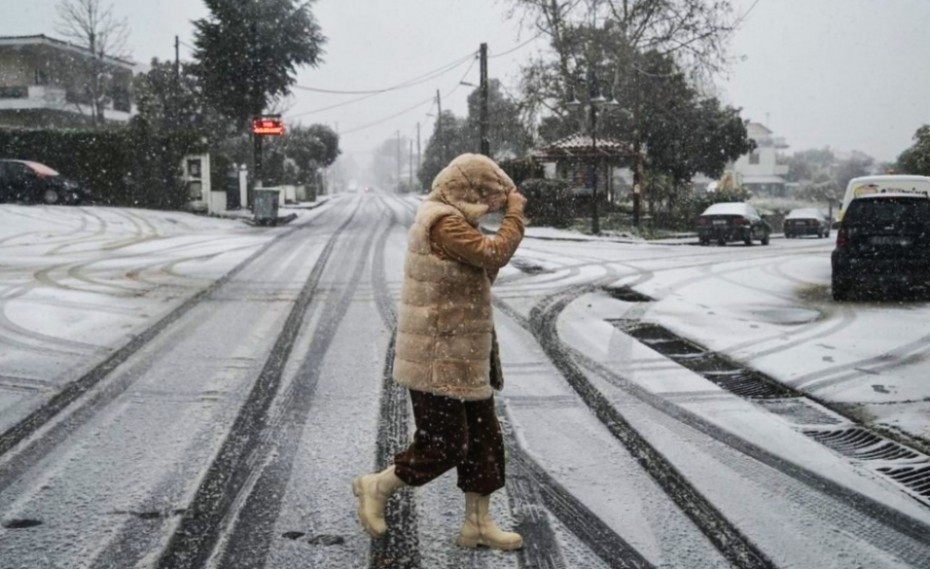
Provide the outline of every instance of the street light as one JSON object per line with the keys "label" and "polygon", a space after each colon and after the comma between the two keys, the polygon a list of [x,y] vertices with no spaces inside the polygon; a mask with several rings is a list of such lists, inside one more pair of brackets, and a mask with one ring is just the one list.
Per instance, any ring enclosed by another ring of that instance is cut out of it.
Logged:
{"label": "street light", "polygon": [[573,110],[581,109],[586,106],[588,114],[588,123],[587,128],[591,143],[591,162],[589,166],[592,189],[592,217],[591,230],[594,235],[600,232],[597,202],[598,170],[599,161],[596,157],[597,152],[596,127],[598,111],[609,111],[616,108],[620,105],[612,94],[609,100],[601,93],[596,77],[590,70],[586,78],[577,78],[576,81],[587,85],[588,89],[587,104],[583,103],[576,98],[574,86],[570,86],[570,100],[565,103],[566,107]]}

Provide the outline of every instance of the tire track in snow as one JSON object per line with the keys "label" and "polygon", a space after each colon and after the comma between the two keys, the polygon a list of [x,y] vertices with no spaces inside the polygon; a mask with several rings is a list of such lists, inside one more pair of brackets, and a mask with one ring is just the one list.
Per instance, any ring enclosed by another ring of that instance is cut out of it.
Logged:
{"label": "tire track in snow", "polygon": [[571,300],[592,289],[588,286],[557,293],[543,299],[531,312],[529,321],[522,320],[521,324],[530,329],[552,362],[576,392],[614,436],[621,442],[655,481],[734,567],[745,569],[773,569],[777,566],[730,521],[693,486],[681,472],[637,431],[590,382],[572,360],[568,351],[558,338],[556,319]]}
{"label": "tire track in snow", "polygon": [[[393,207],[385,199],[380,200],[390,211],[391,221],[379,236],[378,243],[373,255],[371,276],[376,306],[384,325],[392,332],[384,363],[377,439],[375,468],[380,471],[390,464],[394,456],[410,444],[408,429],[410,416],[407,390],[395,384],[392,377],[396,336],[397,316],[387,282],[385,267],[386,247],[391,230],[401,223]],[[404,490],[393,495],[384,514],[389,530],[382,540],[372,540],[368,565],[370,569],[393,567],[400,569],[419,569],[422,563],[417,525],[416,505],[410,490]]]}
{"label": "tire track in snow", "polygon": [[[224,569],[247,569],[266,566],[266,557],[275,537],[276,521],[291,478],[294,460],[300,445],[302,431],[307,421],[313,397],[330,345],[354,298],[378,230],[374,225],[360,250],[352,252],[358,256],[348,281],[349,286],[341,290],[338,300],[327,299],[313,333],[309,348],[292,381],[278,397],[282,405],[273,408],[263,425],[260,440],[244,463],[250,466],[249,482],[245,485],[231,508],[229,518],[236,518],[223,533],[224,549],[215,554],[215,565]],[[343,262],[350,257],[339,256]]]}
{"label": "tire track in snow", "polygon": [[203,567],[213,553],[226,519],[235,501],[253,473],[252,465],[247,462],[255,453],[262,440],[264,420],[272,403],[279,393],[283,372],[311,301],[334,248],[341,234],[354,218],[362,204],[358,201],[354,210],[331,236],[306,281],[261,372],[240,410],[221,447],[203,476],[194,495],[156,564],[159,569],[189,569]]}
{"label": "tire track in snow", "polygon": [[[905,542],[897,544],[891,539],[874,538],[874,547],[889,548],[916,563],[917,559],[928,560],[922,554],[915,557],[914,542],[930,548],[930,526],[871,498],[837,483],[817,473],[775,454],[717,426],[701,416],[646,390],[619,376],[606,367],[562,343],[557,334],[556,323],[558,316],[567,305],[584,294],[597,290],[599,282],[586,286],[580,286],[554,293],[537,304],[530,319],[524,318],[504,303],[496,302],[497,306],[534,335],[546,351],[569,382],[582,396],[608,428],[618,428],[617,418],[623,421],[615,407],[584,376],[579,363],[611,384],[676,421],[708,436],[807,486],[814,492],[828,497],[874,520],[877,526],[904,537]],[[736,567],[755,567],[758,561],[743,555],[741,541],[749,542],[744,537],[713,534],[732,524],[723,520],[726,526],[714,527],[697,520],[698,528],[712,532],[708,537],[715,543],[721,540],[721,552],[729,559],[751,564]],[[876,532],[872,530],[865,536],[872,537]],[[724,551],[735,545],[737,550]],[[771,563],[766,557],[760,561]],[[756,549],[750,543],[750,550]],[[664,476],[661,470],[657,474]]]}
{"label": "tire track in snow", "polygon": [[[209,286],[192,296],[145,330],[140,333],[80,377],[66,385],[47,402],[0,435],[0,459],[6,459],[8,454],[38,431],[58,418],[71,404],[92,391],[120,365],[151,342],[156,337],[199,304],[208,298],[261,256],[281,239],[307,226],[302,224],[285,231],[270,240],[251,255]],[[0,467],[0,491],[8,485],[12,476],[43,456],[64,437],[64,433],[51,434],[51,441],[35,441],[21,449],[13,467],[6,465]],[[95,411],[84,410],[82,421],[86,421]],[[101,404],[90,402],[91,407]],[[68,428],[73,429],[76,425],[70,424]]]}

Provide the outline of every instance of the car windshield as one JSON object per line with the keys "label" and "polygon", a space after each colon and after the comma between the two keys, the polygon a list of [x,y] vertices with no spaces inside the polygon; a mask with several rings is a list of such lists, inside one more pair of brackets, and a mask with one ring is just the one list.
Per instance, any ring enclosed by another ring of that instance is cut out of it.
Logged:
{"label": "car windshield", "polygon": [[926,199],[900,198],[855,199],[851,204],[845,220],[846,225],[854,227],[876,228],[897,225],[909,225],[918,224],[930,226],[930,200]]}
{"label": "car windshield", "polygon": [[817,210],[813,209],[801,209],[799,210],[794,210],[790,212],[786,219],[807,218],[815,218],[819,219],[823,217],[823,214]]}

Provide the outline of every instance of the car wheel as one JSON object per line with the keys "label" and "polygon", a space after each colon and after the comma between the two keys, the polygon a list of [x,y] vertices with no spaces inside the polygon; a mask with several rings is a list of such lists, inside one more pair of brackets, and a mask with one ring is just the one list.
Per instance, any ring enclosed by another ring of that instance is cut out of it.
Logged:
{"label": "car wheel", "polygon": [[848,281],[834,276],[831,283],[832,295],[834,301],[847,301],[850,297],[850,286]]}
{"label": "car wheel", "polygon": [[699,245],[702,246],[709,246],[710,242],[710,240],[709,239],[705,239],[701,238],[703,239],[699,239]]}
{"label": "car wheel", "polygon": [[42,195],[43,201],[45,204],[52,205],[59,203],[60,197],[59,193],[54,189],[49,188],[44,191]]}
{"label": "car wheel", "polygon": [[717,242],[718,245],[721,246],[725,246],[726,244],[726,239],[724,238],[719,238]]}

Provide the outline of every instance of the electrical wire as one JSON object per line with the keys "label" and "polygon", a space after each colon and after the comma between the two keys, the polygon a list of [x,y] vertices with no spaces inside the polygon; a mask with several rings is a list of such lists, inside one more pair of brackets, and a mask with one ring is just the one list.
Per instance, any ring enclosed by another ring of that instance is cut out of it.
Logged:
{"label": "electrical wire", "polygon": [[760,0],[755,0],[749,8],[741,15],[735,20],[733,25],[734,29],[741,25],[747,19],[750,14],[756,7]]}
{"label": "electrical wire", "polygon": [[543,32],[539,32],[528,40],[508,50],[498,54],[489,55],[488,59],[494,59],[508,55],[517,51],[521,49],[527,45],[531,43],[543,35]]}
{"label": "electrical wire", "polygon": [[470,59],[474,58],[475,52],[471,52],[466,56],[416,77],[389,87],[371,90],[335,90],[310,87],[295,85],[294,88],[305,91],[329,94],[348,95],[354,95],[377,94],[393,91],[420,84],[442,75],[458,67]]}
{"label": "electrical wire", "polygon": [[[363,96],[339,103],[295,114],[288,115],[293,118],[314,114],[353,104],[373,97],[385,91],[378,91]],[[434,79],[463,64],[470,59],[472,59],[472,67],[474,64],[473,54],[469,54],[468,58],[460,60],[454,67],[444,70],[440,73],[418,82],[418,84],[430,80]]]}
{"label": "electrical wire", "polygon": [[427,104],[435,101],[435,96],[431,96],[421,101],[410,107],[377,121],[347,130],[338,133],[342,136],[350,134],[376,126],[377,126],[402,115],[417,109]]}
{"label": "electrical wire", "polygon": [[[428,103],[436,103],[435,95],[427,98],[410,107],[374,122],[340,132],[340,136],[351,134],[357,132],[376,126],[380,125],[391,120],[421,107]],[[466,78],[473,68],[477,60],[472,60],[472,64],[468,68],[453,88],[443,95],[446,99],[456,92],[462,85],[462,81]]]}

